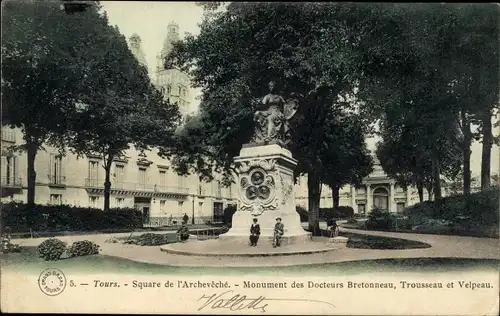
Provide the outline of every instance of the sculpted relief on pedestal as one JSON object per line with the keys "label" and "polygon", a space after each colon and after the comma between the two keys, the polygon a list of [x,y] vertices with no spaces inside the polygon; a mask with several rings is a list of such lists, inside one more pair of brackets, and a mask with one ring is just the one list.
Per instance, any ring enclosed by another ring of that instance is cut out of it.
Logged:
{"label": "sculpted relief on pedestal", "polygon": [[262,160],[258,161],[244,162],[239,165],[240,196],[242,204],[239,209],[242,211],[251,211],[252,215],[257,216],[261,214],[265,211],[277,209],[278,205],[276,198],[276,187],[275,176],[276,170],[274,160]]}

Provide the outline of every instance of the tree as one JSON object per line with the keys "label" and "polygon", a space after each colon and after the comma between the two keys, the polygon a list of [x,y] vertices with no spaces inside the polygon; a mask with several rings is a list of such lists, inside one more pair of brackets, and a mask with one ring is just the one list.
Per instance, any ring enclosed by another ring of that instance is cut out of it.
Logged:
{"label": "tree", "polygon": [[369,175],[373,170],[373,162],[365,141],[364,132],[358,119],[355,115],[351,115],[335,119],[335,118],[328,120],[326,124],[326,129],[331,131],[327,136],[331,138],[324,144],[322,154],[322,159],[325,163],[322,183],[327,184],[332,190],[333,207],[338,207],[340,197],[339,192],[342,187],[347,184],[351,184],[360,185],[363,179]]}
{"label": "tree", "polygon": [[[233,157],[237,156],[242,144],[250,140],[253,128],[254,99],[266,94],[267,83],[272,80],[277,82],[277,90],[286,97],[293,95],[298,99],[301,106],[297,120],[293,123],[291,151],[299,163],[295,174],[307,173],[309,197],[309,226],[314,233],[319,232],[318,216],[321,185],[324,163],[321,157],[326,145],[330,149],[341,150],[338,144],[328,143],[330,133],[325,126],[330,117],[348,104],[338,101],[338,96],[352,93],[355,83],[346,65],[350,63],[350,45],[355,42],[356,35],[348,31],[342,17],[346,8],[338,4],[325,4],[311,3],[298,5],[287,3],[274,4],[266,3],[230,3],[224,12],[208,14],[201,25],[199,36],[189,36],[177,46],[169,61],[180,66],[192,76],[194,84],[202,89],[203,97],[200,109],[199,128],[194,129],[194,139],[203,139],[203,149],[195,140],[184,142],[197,146],[187,150],[192,153],[177,159],[196,171],[219,170],[230,176],[233,171]],[[208,157],[208,162],[199,163],[202,157]]]}
{"label": "tree", "polygon": [[33,208],[35,201],[35,186],[36,176],[35,163],[37,152],[47,143],[61,148],[61,138],[67,128],[67,113],[73,109],[80,87],[80,81],[83,77],[85,65],[78,62],[77,56],[85,54],[85,41],[87,33],[99,19],[97,12],[99,8],[97,3],[83,13],[77,13],[70,16],[60,9],[60,2],[46,1],[16,2],[11,1],[3,4],[2,43],[2,114],[5,122],[22,130],[24,143],[18,149],[27,151],[28,192],[27,197],[28,204]]}
{"label": "tree", "polygon": [[153,86],[148,77],[146,69],[139,64],[128,47],[124,36],[119,33],[118,29],[108,25],[107,20],[104,16],[101,24],[94,27],[100,31],[91,39],[90,46],[84,58],[87,66],[87,72],[82,81],[78,101],[80,106],[74,108],[72,112],[67,114],[70,119],[70,128],[65,137],[65,144],[74,152],[79,155],[99,155],[102,159],[105,172],[104,191],[104,211],[109,210],[111,185],[110,174],[113,160],[123,155],[125,150],[129,149],[131,145],[142,151],[146,150],[151,146],[160,146],[167,148],[172,145],[173,134],[178,126],[180,116],[177,105],[166,102],[162,94]]}
{"label": "tree", "polygon": [[[416,186],[420,201],[423,202],[423,190],[427,188],[429,199],[432,194],[435,181],[432,168],[432,160],[428,151],[413,141],[418,137],[412,134],[413,128],[395,125],[387,126],[387,121],[382,126],[381,140],[377,145],[376,153],[379,160],[384,171],[387,175],[395,180],[406,189],[410,186]],[[445,167],[443,173],[447,178],[454,178],[459,172],[462,163],[455,147],[455,151],[446,152],[441,163]]]}
{"label": "tree", "polygon": [[[470,148],[473,135],[470,126],[485,108],[490,107],[497,91],[495,76],[498,75],[494,66],[483,79],[479,65],[487,64],[487,60],[497,60],[492,45],[481,45],[494,40],[485,34],[496,34],[498,26],[493,21],[487,6],[437,4],[429,6],[421,6],[410,4],[399,4],[379,10],[380,20],[388,19],[378,29],[392,24],[395,34],[379,39],[378,44],[369,41],[365,46],[362,42],[364,59],[368,61],[363,68],[367,75],[361,82],[360,92],[370,105],[365,109],[378,111],[387,116],[394,112],[402,111],[402,117],[406,120],[414,119],[414,137],[411,142],[430,154],[434,192],[439,199],[441,193],[439,177],[443,172],[443,160],[454,156],[458,146],[461,148],[464,166],[464,194],[470,191]],[[393,43],[398,43],[399,47],[394,47]],[[485,46],[487,52],[481,52]]]}

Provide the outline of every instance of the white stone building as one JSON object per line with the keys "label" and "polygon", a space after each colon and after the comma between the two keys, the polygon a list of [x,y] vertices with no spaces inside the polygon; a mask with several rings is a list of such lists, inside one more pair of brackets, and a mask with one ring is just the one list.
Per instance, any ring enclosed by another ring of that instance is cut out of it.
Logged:
{"label": "white stone building", "polygon": [[[393,212],[400,212],[406,207],[418,203],[419,199],[416,187],[411,187],[407,190],[396,184],[394,180],[388,177],[383,171],[377,158],[373,155],[374,163],[374,169],[372,173],[364,179],[361,186],[357,187],[351,185],[347,185],[342,188],[339,193],[340,196],[339,205],[344,206],[351,206],[355,213],[366,214],[375,207]],[[296,186],[296,199],[297,205],[302,205],[307,209],[308,202],[307,179],[307,175],[300,178]],[[328,186],[323,185],[321,194],[320,207],[323,208],[333,207],[332,191]],[[428,199],[427,191],[424,191],[424,200]]]}
{"label": "white stone building", "polygon": [[[230,187],[223,187],[217,175],[211,183],[200,182],[198,175],[178,176],[170,167],[170,162],[159,157],[156,150],[141,152],[134,148],[127,151],[124,156],[114,161],[111,174],[111,207],[134,207],[142,211],[147,224],[162,225],[174,220],[178,220],[186,213],[191,221],[198,223],[207,221],[218,222],[222,220],[223,209],[230,204],[236,204],[236,191],[234,185]],[[65,204],[77,206],[103,208],[104,204],[104,171],[101,158],[97,156],[78,158],[70,153],[62,157],[56,149],[47,146],[38,152],[35,164],[37,174],[35,198],[37,204]],[[1,138],[1,201],[27,201],[27,153],[9,153],[8,146],[23,144],[21,130],[2,125]],[[168,25],[168,33],[158,60],[155,84],[164,92],[165,98],[178,103],[182,114],[186,115],[189,108],[189,77],[178,69],[164,69],[162,60],[172,47],[172,43],[179,39],[178,27],[174,22]],[[147,68],[145,55],[142,50],[140,37],[135,34],[130,39],[130,49],[141,64]]]}

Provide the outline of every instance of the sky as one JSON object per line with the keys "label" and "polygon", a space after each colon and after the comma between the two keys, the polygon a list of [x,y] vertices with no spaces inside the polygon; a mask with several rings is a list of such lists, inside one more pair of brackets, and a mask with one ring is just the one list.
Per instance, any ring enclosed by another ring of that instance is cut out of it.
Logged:
{"label": "sky", "polygon": [[[102,1],[101,3],[108,16],[110,25],[117,25],[121,33],[128,39],[135,33],[141,38],[141,47],[145,55],[149,71],[151,77],[156,67],[156,56],[160,51],[167,33],[167,27],[170,22],[176,22],[179,26],[179,35],[183,40],[185,33],[198,34],[199,30],[198,23],[202,21],[203,10],[193,2],[155,1],[157,2],[141,1]],[[195,109],[200,102],[195,98],[200,94],[199,90],[191,89],[191,110]]]}
{"label": "sky", "polygon": [[[179,2],[167,1],[163,2],[133,1],[102,1],[103,8],[107,12],[110,24],[119,26],[120,32],[128,38],[135,33],[140,37],[142,41],[141,45],[146,57],[150,74],[153,73],[156,66],[156,55],[161,50],[167,31],[167,25],[174,20],[179,26],[181,40],[187,32],[195,35],[199,33],[199,28],[198,23],[202,21],[203,10],[196,6],[194,2]],[[481,144],[475,141],[472,147],[471,162],[471,167],[473,176],[479,175],[481,162]],[[500,158],[498,146],[493,146],[491,164],[491,169],[492,173],[500,173]],[[192,90],[191,110],[195,109],[199,103],[196,98],[200,95],[199,90]],[[377,139],[372,138],[367,140],[368,147],[375,151]],[[495,135],[500,135],[500,127],[495,130]]]}

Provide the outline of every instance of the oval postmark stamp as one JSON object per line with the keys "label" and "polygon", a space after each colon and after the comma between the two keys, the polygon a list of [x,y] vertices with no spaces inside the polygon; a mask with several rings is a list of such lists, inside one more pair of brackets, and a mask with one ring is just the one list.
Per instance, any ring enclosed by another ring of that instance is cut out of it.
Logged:
{"label": "oval postmark stamp", "polygon": [[54,296],[58,295],[62,293],[66,287],[67,282],[66,277],[62,271],[58,269],[54,268],[48,268],[41,273],[38,279],[38,284],[41,291],[45,294],[49,296]]}

